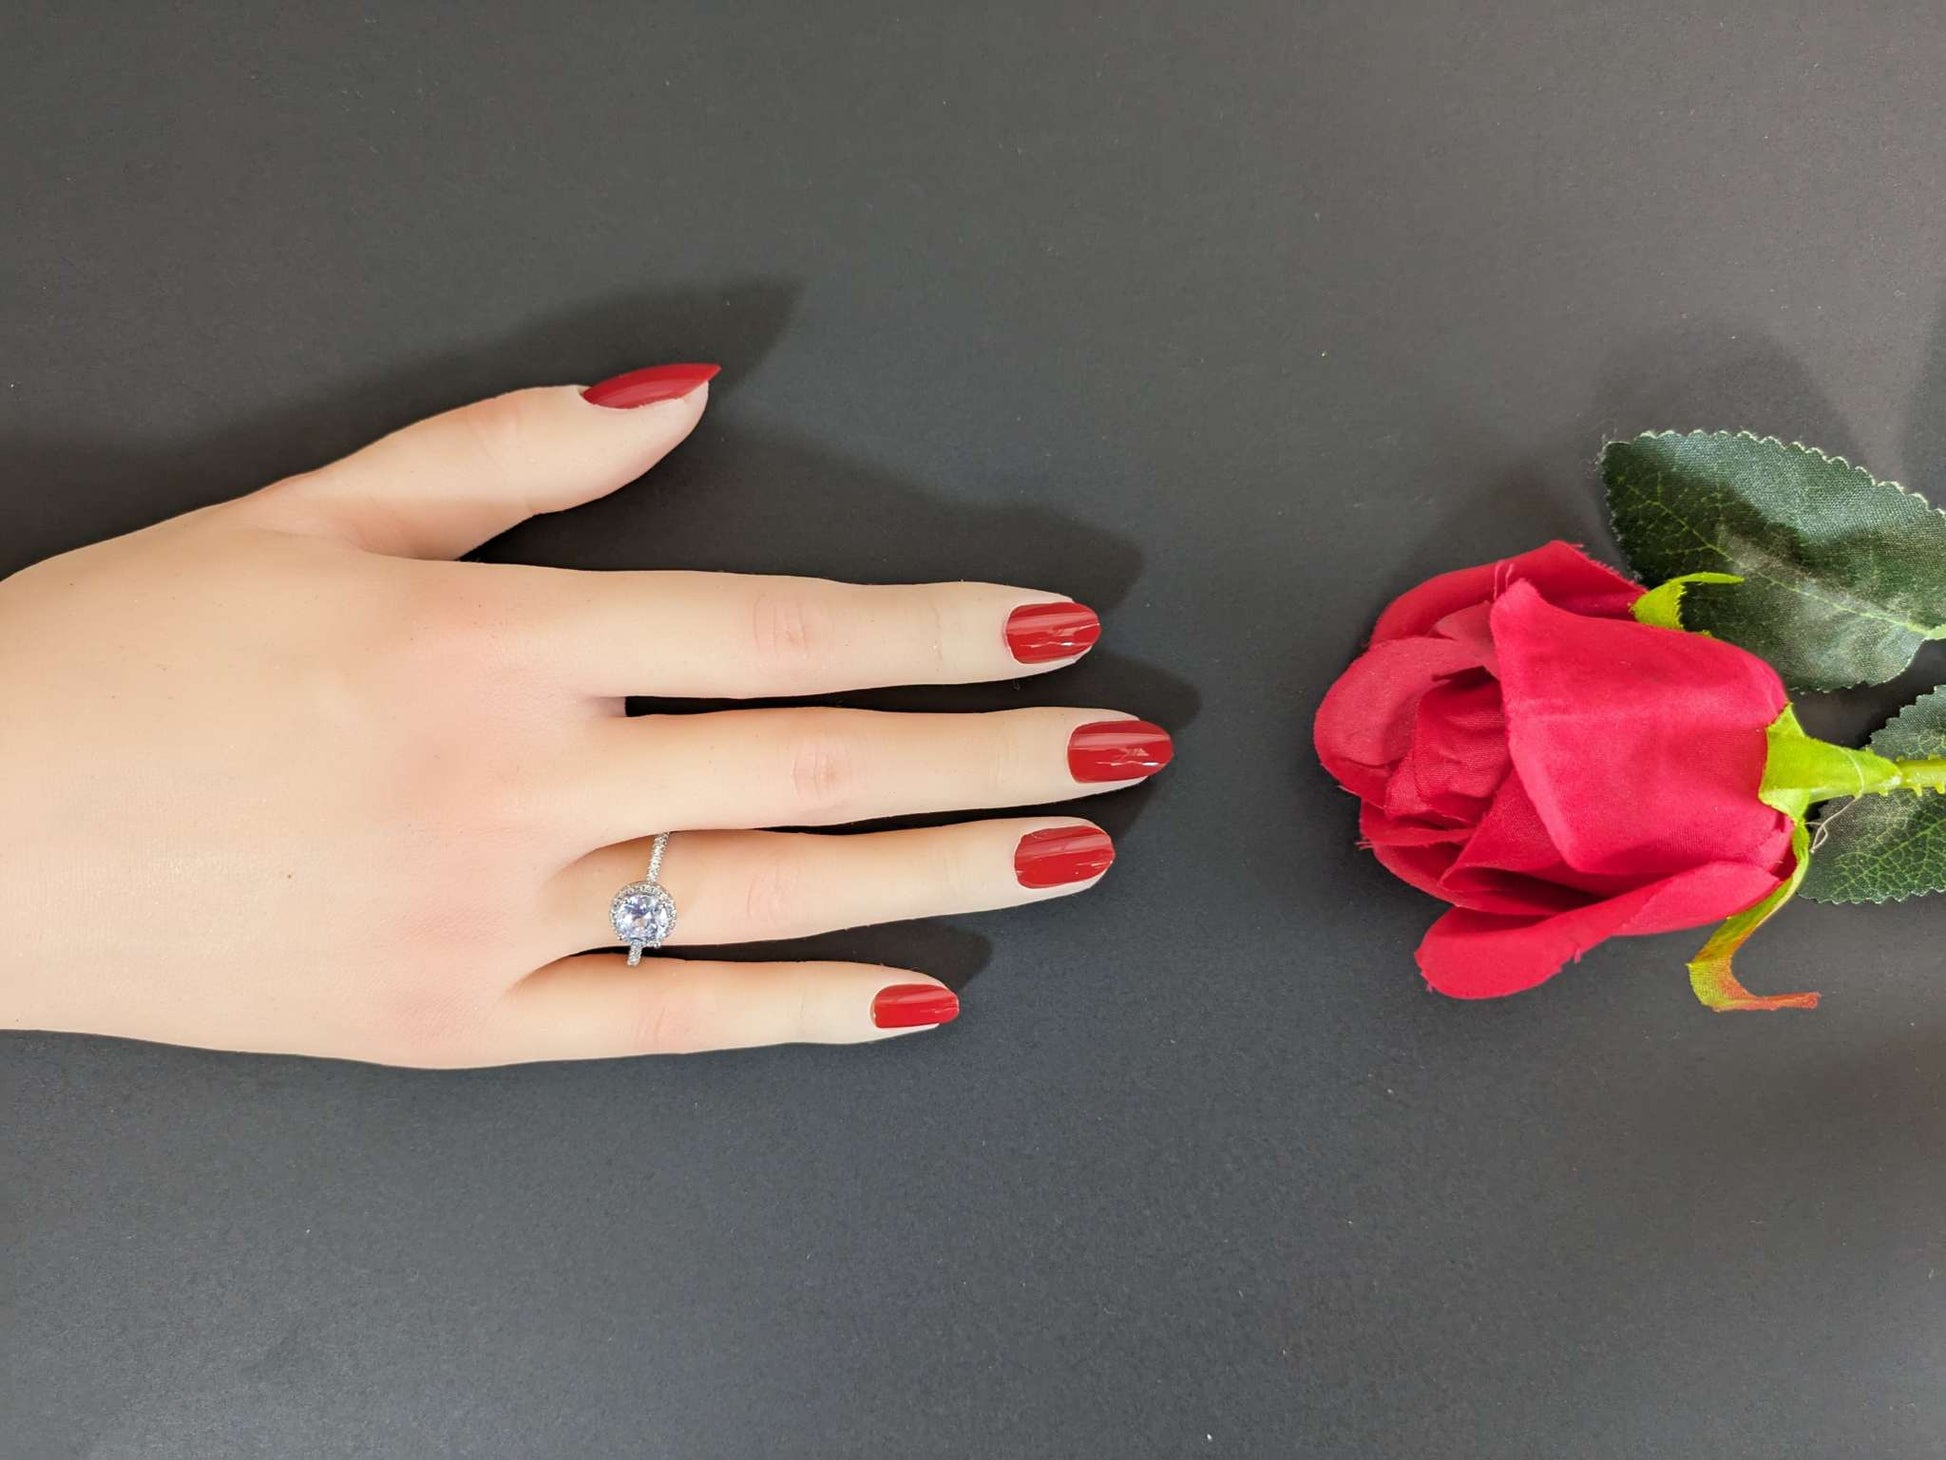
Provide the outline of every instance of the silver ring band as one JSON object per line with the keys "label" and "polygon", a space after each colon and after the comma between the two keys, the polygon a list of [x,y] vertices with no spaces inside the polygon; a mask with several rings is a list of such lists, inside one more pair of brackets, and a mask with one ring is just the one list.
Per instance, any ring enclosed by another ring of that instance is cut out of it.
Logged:
{"label": "silver ring band", "polygon": [[665,832],[655,836],[645,879],[622,886],[611,901],[610,912],[611,923],[619,939],[628,946],[628,967],[637,966],[645,950],[653,951],[660,947],[674,927],[677,915],[674,900],[660,882],[660,871],[671,834]]}

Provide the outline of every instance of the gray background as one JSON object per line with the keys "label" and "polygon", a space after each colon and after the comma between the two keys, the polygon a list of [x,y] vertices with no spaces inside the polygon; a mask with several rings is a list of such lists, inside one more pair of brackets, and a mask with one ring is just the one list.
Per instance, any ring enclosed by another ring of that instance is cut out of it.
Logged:
{"label": "gray background", "polygon": [[[1606,550],[1592,458],[1604,434],[1657,426],[1746,426],[1803,438],[1935,491],[1945,474],[1946,21],[1934,4],[845,4],[433,6],[10,5],[0,28],[0,568],[246,489],[475,394],[685,357],[726,364],[708,421],[651,485],[496,542],[489,555],[584,566],[713,565],[896,580],[979,575],[1061,588],[1110,611],[1105,652],[1053,681],[875,703],[1118,703],[1180,732],[1179,766],[1106,812],[1124,859],[1098,894],[1058,906],[821,940],[818,948],[934,968],[966,990],[957,1026],[892,1046],[436,1075],[28,1034],[5,1039],[6,1449],[9,1456],[1922,1456],[1946,1448],[1946,1013],[1938,900],[1873,911],[1797,907],[1748,954],[1752,983],[1826,991],[1817,1015],[1713,1018],[1693,1003],[1681,967],[1699,934],[1611,945],[1529,997],[1467,1006],[1425,992],[1410,951],[1437,909],[1355,851],[1353,807],[1310,760],[1309,714],[1388,596],[1426,574],[1566,535]],[[1943,673],[1938,653],[1905,686],[1809,713],[1844,734]]]}

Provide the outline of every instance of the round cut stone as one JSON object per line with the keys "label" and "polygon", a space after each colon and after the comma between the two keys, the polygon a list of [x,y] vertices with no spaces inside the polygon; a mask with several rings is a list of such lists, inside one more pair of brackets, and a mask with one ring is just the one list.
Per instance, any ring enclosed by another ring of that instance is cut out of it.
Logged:
{"label": "round cut stone", "polygon": [[616,894],[611,904],[611,922],[620,940],[629,945],[657,946],[666,939],[675,922],[676,910],[671,896],[659,884],[635,883],[625,887]]}

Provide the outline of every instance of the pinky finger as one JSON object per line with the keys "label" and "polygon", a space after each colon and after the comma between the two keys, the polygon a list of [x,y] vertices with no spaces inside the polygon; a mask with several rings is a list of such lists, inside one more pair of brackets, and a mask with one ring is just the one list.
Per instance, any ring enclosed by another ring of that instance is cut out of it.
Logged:
{"label": "pinky finger", "polygon": [[855,1044],[934,1027],[957,1017],[959,1001],[948,987],[923,975],[870,965],[845,963],[725,963],[656,957],[630,969],[622,955],[583,954],[543,967],[509,991],[485,1030],[478,1064],[626,1057],[795,1043]]}

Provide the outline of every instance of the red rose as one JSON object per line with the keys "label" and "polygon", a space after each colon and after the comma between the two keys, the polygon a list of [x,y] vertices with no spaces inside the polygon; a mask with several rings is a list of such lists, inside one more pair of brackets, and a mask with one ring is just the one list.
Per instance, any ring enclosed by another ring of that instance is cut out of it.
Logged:
{"label": "red rose", "polygon": [[1453,905],[1421,942],[1417,962],[1434,989],[1459,997],[1501,996],[1534,986],[1604,939],[1713,924],[1768,897],[1792,869],[1790,818],[1759,800],[1770,726],[1788,706],[1781,680],[1765,662],[1723,641],[1635,622],[1629,610],[1643,589],[1558,541],[1514,558],[1437,577],[1399,598],[1382,614],[1370,647],[1327,693],[1315,721],[1316,749],[1327,771],[1362,800],[1361,831],[1382,863],[1399,877]]}

